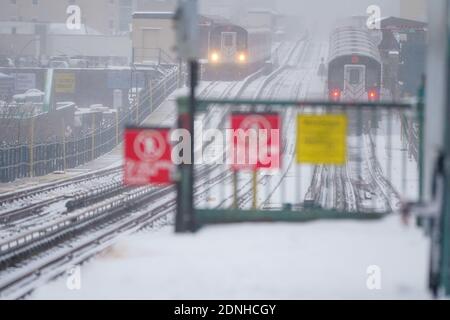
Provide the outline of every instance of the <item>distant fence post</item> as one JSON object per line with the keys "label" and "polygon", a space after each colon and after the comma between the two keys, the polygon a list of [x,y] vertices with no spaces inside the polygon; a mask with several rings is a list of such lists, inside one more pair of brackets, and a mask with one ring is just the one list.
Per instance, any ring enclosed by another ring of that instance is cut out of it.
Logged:
{"label": "distant fence post", "polygon": [[92,130],[91,147],[91,159],[94,160],[95,158],[95,117],[96,119],[95,114],[94,112],[92,115]]}
{"label": "distant fence post", "polygon": [[30,131],[30,142],[29,146],[30,158],[30,168],[29,173],[30,177],[33,177],[34,173],[34,130],[35,120],[34,115],[32,118],[31,116]]}
{"label": "distant fence post", "polygon": [[149,84],[149,91],[150,107],[150,113],[154,112],[153,111],[153,93],[152,82],[150,79]]}
{"label": "distant fence post", "polygon": [[63,170],[65,173],[66,169],[66,135],[65,120],[63,116],[62,123],[62,130],[63,144],[62,148],[63,154]]}
{"label": "distant fence post", "polygon": [[139,114],[140,112],[140,93],[137,87],[136,88],[136,124],[139,124],[140,122]]}
{"label": "distant fence post", "polygon": [[116,127],[115,125],[116,129],[116,145],[119,145],[119,110],[116,109],[115,117]]}

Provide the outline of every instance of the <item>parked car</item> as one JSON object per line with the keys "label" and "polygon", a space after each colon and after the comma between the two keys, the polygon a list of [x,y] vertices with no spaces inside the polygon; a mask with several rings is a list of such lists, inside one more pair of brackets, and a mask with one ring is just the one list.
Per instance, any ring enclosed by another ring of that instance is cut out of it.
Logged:
{"label": "parked car", "polygon": [[26,93],[21,94],[17,94],[13,96],[13,100],[17,102],[27,102],[38,103],[42,103],[45,95],[45,93],[37,89],[30,89],[25,92]]}

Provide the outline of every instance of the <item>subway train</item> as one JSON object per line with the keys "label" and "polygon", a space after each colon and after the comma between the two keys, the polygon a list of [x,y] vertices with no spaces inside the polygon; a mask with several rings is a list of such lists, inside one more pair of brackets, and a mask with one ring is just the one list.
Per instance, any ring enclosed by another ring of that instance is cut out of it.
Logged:
{"label": "subway train", "polygon": [[329,99],[333,101],[358,102],[375,102],[380,100],[382,84],[382,64],[379,49],[378,50],[379,34],[375,31],[369,30],[365,24],[367,18],[359,18],[353,17],[334,29],[330,37],[330,48],[328,64],[328,89]]}
{"label": "subway train", "polygon": [[246,28],[227,22],[222,21],[215,24],[210,30],[207,38],[201,39],[208,42],[206,57],[204,57],[203,70],[203,80],[236,80],[241,79],[263,67],[271,59],[272,37],[272,33],[269,29],[261,28]]}

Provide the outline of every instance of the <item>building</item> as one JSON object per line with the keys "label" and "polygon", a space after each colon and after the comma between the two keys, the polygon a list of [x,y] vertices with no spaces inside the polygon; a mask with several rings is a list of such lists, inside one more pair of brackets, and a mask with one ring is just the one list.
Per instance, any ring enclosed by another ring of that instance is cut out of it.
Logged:
{"label": "building", "polygon": [[151,63],[155,64],[168,63],[173,63],[176,59],[176,54],[174,49],[176,38],[173,22],[174,12],[135,12],[133,15],[132,35],[133,57],[133,63],[146,64]]}
{"label": "building", "polygon": [[[32,58],[38,64],[50,56],[60,55],[94,57],[110,57],[131,62],[131,40],[130,36],[133,12],[140,11],[174,11],[178,0],[22,0],[0,0],[0,55],[13,58],[22,57]],[[76,29],[71,28],[70,23],[76,12],[69,7],[75,5],[80,7],[80,26]]]}
{"label": "building", "polygon": [[400,16],[401,18],[414,20],[425,21],[427,20],[427,1],[425,0],[401,0],[400,3]]}
{"label": "building", "polygon": [[277,6],[276,1],[270,0],[204,0],[200,2],[200,11],[202,14],[220,16],[240,24],[245,20],[246,15],[249,10],[276,10]]}
{"label": "building", "polygon": [[69,6],[76,5],[80,7],[81,11],[81,23],[90,27],[105,35],[116,35],[130,32],[133,11],[173,11],[177,3],[177,0],[0,0],[0,21],[10,21],[48,23],[65,23],[70,15],[67,13]]}
{"label": "building", "polygon": [[42,23],[66,23],[71,12],[67,13],[69,6],[76,5],[80,7],[80,17],[81,23],[86,25],[98,31],[103,34],[108,35],[116,34],[119,30],[119,0],[60,0],[56,1],[52,0],[0,0],[2,10],[0,12],[0,21],[12,21]]}
{"label": "building", "polygon": [[23,58],[32,59],[35,61],[34,65],[39,65],[48,59],[53,56],[80,56],[95,59],[104,57],[108,57],[108,59],[122,61],[122,64],[127,64],[131,59],[131,41],[129,35],[105,35],[85,25],[81,25],[79,30],[69,30],[64,23],[42,23],[12,21],[8,22],[0,22],[0,56],[9,57],[13,59]]}
{"label": "building", "polygon": [[276,25],[276,21],[277,15],[274,11],[270,10],[262,9],[249,9],[246,13],[241,19],[240,24],[247,27],[252,28],[268,28],[275,31]]}
{"label": "building", "polygon": [[132,17],[134,12],[174,12],[176,8],[178,1],[176,0],[120,0],[119,7],[119,27],[121,31],[130,31],[130,27],[132,23]]}
{"label": "building", "polygon": [[134,3],[134,7],[136,11],[155,11],[160,12],[175,11],[178,1],[176,0],[135,0]]}

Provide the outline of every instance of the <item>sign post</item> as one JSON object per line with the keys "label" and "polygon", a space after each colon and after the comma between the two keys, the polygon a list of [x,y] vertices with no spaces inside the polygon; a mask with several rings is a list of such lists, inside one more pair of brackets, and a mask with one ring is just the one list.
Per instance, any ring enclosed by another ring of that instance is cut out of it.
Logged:
{"label": "sign post", "polygon": [[257,196],[258,194],[258,170],[265,169],[276,170],[280,168],[281,159],[280,158],[280,132],[281,128],[279,115],[275,113],[233,113],[231,117],[232,139],[231,143],[232,149],[231,155],[232,157],[231,161],[233,172],[234,192],[234,198],[233,205],[236,209],[238,203],[237,194],[237,172],[243,170],[248,170],[252,171],[252,192],[253,194],[252,207],[256,211],[258,204]]}
{"label": "sign post", "polygon": [[197,86],[199,49],[198,42],[198,7],[197,0],[178,0],[178,8],[174,18],[176,30],[176,46],[180,59],[187,61],[190,67],[190,93],[188,105],[181,104],[179,112],[179,128],[183,128],[189,132],[191,139],[191,146],[190,155],[188,163],[183,163],[179,165],[179,181],[177,187],[177,211],[175,232],[182,232],[189,231],[194,232],[196,228],[196,224],[194,220],[194,198],[193,194],[194,174],[194,122],[196,99],[195,95]]}

